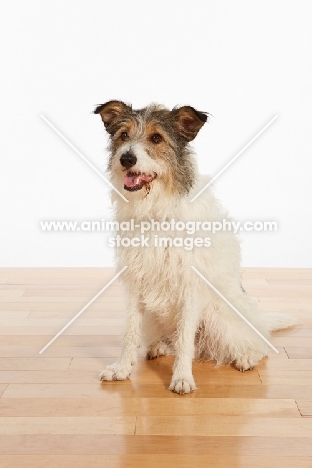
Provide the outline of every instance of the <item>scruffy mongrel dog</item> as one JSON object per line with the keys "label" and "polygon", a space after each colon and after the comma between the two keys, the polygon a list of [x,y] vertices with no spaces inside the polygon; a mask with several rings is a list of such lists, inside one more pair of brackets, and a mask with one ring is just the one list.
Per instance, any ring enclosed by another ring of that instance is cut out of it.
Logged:
{"label": "scruffy mongrel dog", "polygon": [[[238,241],[232,231],[209,233],[211,243],[210,248],[200,243],[189,251],[182,247],[155,246],[151,241],[149,247],[117,247],[118,268],[128,266],[123,275],[128,297],[127,320],[121,355],[116,363],[107,367],[101,374],[102,381],[124,380],[130,376],[131,369],[137,358],[137,348],[140,344],[142,323],[144,332],[143,336],[147,345],[147,358],[151,359],[170,353],[176,355],[170,389],[180,394],[188,393],[196,388],[192,373],[192,358],[214,360],[218,363],[233,363],[241,371],[252,369],[268,352],[268,346],[190,267],[194,266],[267,338],[270,331],[288,327],[295,323],[294,319],[280,314],[260,314],[255,311],[255,304],[241,289],[240,250]],[[208,180],[198,176],[196,164],[188,143],[193,140],[207,119],[207,114],[186,106],[170,110],[155,104],[137,111],[120,101],[111,101],[96,108],[95,113],[100,114],[110,138],[110,158],[108,167],[113,185],[129,199],[128,203],[113,191],[112,195],[117,221],[121,222],[133,219],[138,223],[153,219],[157,221],[196,221],[229,219],[227,214],[217,201],[210,187],[191,204],[190,201]],[[186,236],[186,233],[167,231],[152,233],[151,240],[155,240],[155,235],[169,237]],[[140,229],[120,234],[140,238]],[[193,236],[205,238],[207,232],[197,232]]]}

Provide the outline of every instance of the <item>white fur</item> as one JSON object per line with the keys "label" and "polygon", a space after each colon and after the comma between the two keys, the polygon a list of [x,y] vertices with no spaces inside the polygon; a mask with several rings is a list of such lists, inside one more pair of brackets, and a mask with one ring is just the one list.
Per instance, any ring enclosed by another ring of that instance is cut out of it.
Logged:
{"label": "white fur", "polygon": [[[130,376],[132,365],[136,362],[137,348],[140,344],[143,324],[143,336],[147,349],[147,357],[152,358],[171,353],[176,355],[170,389],[180,394],[188,393],[196,388],[192,373],[192,360],[196,358],[215,360],[217,364],[232,363],[241,371],[252,369],[258,361],[268,354],[268,345],[208,287],[203,280],[190,268],[192,264],[268,339],[270,331],[294,325],[296,321],[292,318],[279,314],[261,314],[256,312],[256,303],[241,290],[240,251],[239,242],[233,232],[226,231],[217,233],[195,232],[192,237],[211,237],[211,247],[195,247],[187,252],[183,247],[173,248],[146,247],[138,248],[121,248],[117,250],[118,269],[128,266],[123,275],[129,301],[126,329],[121,356],[117,363],[107,367],[101,374],[101,380],[123,380]],[[198,177],[196,186],[187,197],[167,196],[161,178],[156,179],[149,194],[143,189],[136,192],[124,192],[130,203],[125,203],[117,194],[112,194],[116,212],[116,220],[120,222],[133,218],[137,223],[151,219],[160,221],[173,219],[177,221],[212,221],[230,219],[215,197],[211,186],[191,204],[190,200],[207,182],[207,177]],[[141,147],[137,154],[138,160],[134,170],[145,172],[155,170],[155,164]],[[121,171],[117,157],[113,162],[111,180],[119,190],[123,190]],[[191,236],[184,232],[166,232],[155,232],[158,236]],[[140,231],[118,233],[122,235],[140,237]]]}

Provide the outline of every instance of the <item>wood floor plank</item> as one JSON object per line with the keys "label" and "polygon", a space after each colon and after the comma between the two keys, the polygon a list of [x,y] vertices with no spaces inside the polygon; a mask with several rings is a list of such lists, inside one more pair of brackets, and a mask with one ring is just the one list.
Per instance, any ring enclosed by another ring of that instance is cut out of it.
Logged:
{"label": "wood floor plank", "polygon": [[[288,371],[312,371],[312,359],[274,359],[270,358],[262,360],[257,366],[256,368],[259,372],[259,370],[279,371],[283,370]],[[73,366],[73,361],[78,360],[84,358],[74,358],[71,364]]]}
{"label": "wood floor plank", "polygon": [[301,346],[303,347],[299,347],[295,346],[295,347],[286,345],[285,348],[286,352],[290,359],[312,359],[312,347],[304,347],[304,345]]}
{"label": "wood floor plank", "polygon": [[294,286],[299,285],[303,285],[308,286],[306,285],[312,286],[312,277],[310,278],[296,278],[295,275],[290,279],[291,278],[277,278],[273,277],[266,280],[268,285],[273,286],[284,286],[288,287],[289,283]]}
{"label": "wood floor plank", "polygon": [[312,392],[312,385],[202,385],[198,385],[196,392],[181,396],[174,394],[168,390],[170,382],[169,379],[157,385],[153,384],[145,384],[142,382],[134,382],[129,379],[122,382],[111,382],[84,384],[56,384],[52,383],[46,384],[9,384],[5,389],[1,398],[63,398],[67,397],[76,398],[108,398],[112,395],[116,394],[123,398],[127,397],[150,398],[179,398],[183,399],[202,398],[244,398],[248,399],[252,398],[269,399],[309,399]]}
{"label": "wood floor plank", "polygon": [[[63,317],[53,318],[45,317],[47,318],[24,318],[21,316],[29,313],[27,312],[12,312],[17,315],[14,317],[6,313],[6,317],[0,317],[0,331],[2,327],[18,327],[18,328],[25,327],[30,327],[30,335],[31,333],[31,328],[51,327],[57,327],[62,328],[69,320]],[[109,330],[113,327],[118,327],[117,332],[120,333],[124,323],[124,318],[94,318],[96,319],[78,317],[75,321],[75,327],[79,327],[92,328],[99,327],[103,329],[107,326]],[[41,334],[44,334],[44,328]],[[112,333],[103,333],[107,335]],[[103,334],[99,332],[98,335]]]}
{"label": "wood floor plank", "polygon": [[29,455],[26,460],[23,455],[0,455],[0,465],[6,468],[53,468],[57,467],[62,468],[84,468],[88,467],[97,468],[103,468],[105,462],[105,468],[159,468],[159,466],[166,468],[189,468],[193,467],[236,468],[311,468],[312,462],[312,457],[294,457],[272,456],[262,455],[261,457],[257,456],[213,455],[181,455],[177,454],[127,455],[111,455],[103,460],[103,455],[49,455]]}
{"label": "wood floor plank", "polygon": [[271,342],[272,341],[274,345],[279,346],[285,347],[286,351],[288,347],[296,347],[296,345],[300,344],[300,346],[308,348],[310,347],[312,350],[312,341],[311,337],[307,337],[285,336],[279,336],[277,334],[273,335],[272,336]]}
{"label": "wood floor plank", "polygon": [[[82,321],[87,320],[115,320],[121,320],[124,324],[125,315],[125,308],[116,304],[108,309],[106,306],[104,311],[103,307],[98,310],[91,310],[93,303],[83,314],[80,318],[76,319]],[[73,311],[59,308],[59,310],[36,310],[30,311],[27,318],[32,319],[68,319],[68,321],[76,315]],[[4,312],[7,314],[13,312]]]}
{"label": "wood floor plank", "polygon": [[17,268],[11,267],[13,268],[0,268],[0,277],[6,277],[15,279],[18,278],[78,278],[86,278],[113,277],[115,273],[115,267],[78,267],[80,268],[72,267],[34,267],[30,268],[26,267],[21,267]]}
{"label": "wood floor plank", "polygon": [[[66,398],[80,398],[87,397],[85,398],[107,397],[111,394],[115,393],[116,387],[114,388],[114,382],[108,384],[103,386],[99,381],[98,384],[94,383],[90,384],[39,384],[9,384],[4,390],[1,398]],[[123,395],[131,396],[131,381],[124,381],[122,386],[118,389],[120,394]]]}
{"label": "wood floor plank", "polygon": [[8,289],[0,288],[0,301],[3,302],[7,302],[5,301],[11,302],[15,302],[18,298],[22,298],[22,297],[26,290],[25,288],[21,289],[17,289],[13,290]]}
{"label": "wood floor plank", "polygon": [[[117,335],[92,335],[94,336],[82,335],[78,336],[74,335],[67,335],[63,334],[56,339],[53,343],[53,347],[73,347],[77,346],[82,347],[84,346],[88,348],[104,345],[109,346],[116,346],[121,344],[121,336]],[[52,333],[47,335],[25,335],[21,336],[13,335],[0,335],[1,345],[4,346],[22,346],[26,348],[29,347],[39,347],[44,345],[51,340],[54,336]]]}
{"label": "wood floor plank", "polygon": [[[83,296],[78,296],[74,295],[70,296],[48,295],[27,296],[21,295],[20,297],[17,293],[21,291],[11,291],[11,294],[7,294],[7,290],[4,294],[0,295],[0,302],[5,304],[10,303],[16,303],[18,297],[20,306],[25,304],[44,303],[46,302],[50,304],[64,303],[68,303],[83,304],[81,308],[92,299],[99,291],[96,291],[96,293],[88,293]],[[97,298],[95,302],[99,303],[109,304],[116,303],[121,305],[125,305],[125,301],[121,294],[109,294],[105,291],[102,295]]]}
{"label": "wood floor plank", "polygon": [[0,417],[0,435],[17,434],[127,434],[129,435],[134,434],[136,419],[135,417],[128,417],[124,416],[114,417],[52,417],[45,418],[32,416],[33,417]]}
{"label": "wood floor plank", "polygon": [[[19,383],[25,384],[42,383],[58,383],[62,384],[73,383],[84,383],[88,384],[94,382],[98,382],[98,374],[100,369],[88,371],[88,370],[81,371],[77,370],[50,370],[8,370],[0,371],[0,383],[10,383],[14,384]],[[213,370],[205,374],[201,372],[194,372],[194,377],[198,385],[245,385],[249,386],[256,385],[260,385],[261,381],[257,372],[241,373],[234,369],[227,372]],[[136,383],[162,385],[164,380],[170,381],[172,374],[171,367],[164,370],[159,368],[159,372],[155,372],[155,366],[149,370],[147,366],[138,366],[131,375],[131,382]]]}
{"label": "wood floor plank", "polygon": [[263,295],[259,295],[257,296],[260,304],[268,304],[272,306],[273,307],[281,303],[286,305],[287,303],[290,305],[294,306],[298,309],[303,308],[310,305],[311,307],[311,298],[298,295],[298,297],[295,297],[291,295],[285,297],[282,292],[279,297],[268,297]]}
{"label": "wood floor plank", "polygon": [[244,289],[246,290],[249,288],[258,287],[262,287],[264,288],[268,286],[268,282],[267,279],[263,278],[253,278],[243,277],[243,281],[242,281]]}
{"label": "wood floor plank", "polygon": [[[52,301],[47,300],[46,302],[25,301],[21,302],[0,302],[0,311],[42,311],[54,311],[58,310],[63,311],[68,311],[72,312],[72,317],[82,309],[90,298],[86,299],[88,300],[83,301],[79,300],[79,301],[58,302]],[[121,312],[125,312],[125,306],[123,302],[100,302],[96,300],[89,306],[87,310],[88,312],[95,311],[99,311],[103,313],[110,312],[115,310]]]}
{"label": "wood floor plank", "polygon": [[274,418],[232,417],[224,416],[204,418],[197,416],[191,416],[187,417],[183,416],[159,416],[141,417],[137,417],[136,434],[141,435],[172,435],[183,436],[187,435],[208,436],[254,436],[261,437],[265,436],[276,437],[311,437],[312,443],[312,419],[306,418],[284,418],[282,424]]}
{"label": "wood floor plank", "polygon": [[285,370],[258,370],[261,380],[264,385],[289,385],[293,384],[302,385],[312,385],[312,370],[293,370],[289,371]]}
{"label": "wood floor plank", "polygon": [[[310,285],[304,285],[300,284],[294,285],[290,282],[290,283],[283,285],[268,285],[264,287],[256,286],[249,286],[247,290],[249,295],[259,297],[261,302],[261,297],[270,298],[276,298],[285,300],[285,298],[290,298],[294,299],[299,298],[300,300],[304,299],[311,300],[312,298],[312,289]],[[24,295],[25,296],[27,290]]]}
{"label": "wood floor plank", "polygon": [[[39,289],[48,290],[82,290],[80,289],[89,290],[101,290],[105,284],[111,278],[97,279],[91,279],[87,278],[83,279],[67,278],[24,278],[22,279],[16,279],[4,284],[0,284],[0,289],[8,290],[21,289],[21,285],[26,290],[41,290]],[[118,289],[118,291],[123,291],[123,285],[117,278],[109,287],[110,292]],[[265,286],[264,281],[261,286]],[[253,283],[251,284],[255,285],[258,283]]]}
{"label": "wood floor plank", "polygon": [[[15,336],[30,335],[34,336],[36,335],[40,336],[44,335],[48,336],[49,335],[54,336],[69,322],[65,320],[61,326],[44,326],[40,327],[36,326],[18,326],[18,325],[9,327],[5,326],[0,326],[0,335],[17,335]],[[87,335],[91,336],[96,335],[111,335],[120,336],[124,327],[88,326],[78,326],[74,324],[63,332],[67,336],[72,335]]]}
{"label": "wood floor plank", "polygon": [[81,435],[71,434],[31,434],[13,435],[4,435],[0,437],[0,454],[22,454],[26,455],[37,454],[53,454],[57,455],[80,454],[135,455],[159,454],[174,455],[213,455],[222,456],[226,454],[231,457],[248,456],[252,455],[260,458],[264,455],[271,456],[295,457],[293,463],[298,456],[305,457],[312,457],[311,437],[272,437],[268,436],[258,437],[251,436],[245,437],[237,435],[233,436],[155,436],[86,434]]}
{"label": "wood floor plank", "polygon": [[86,370],[82,373],[79,371],[74,371],[54,370],[48,369],[50,370],[20,370],[0,371],[0,383],[7,383],[32,384],[36,383],[43,384],[57,383],[61,384],[90,383],[94,382],[95,385],[98,381],[98,376],[95,372]]}
{"label": "wood floor plank", "polygon": [[[55,346],[51,346],[44,351],[44,357],[87,357],[112,357],[112,362],[120,356],[121,349],[120,347],[106,346],[101,347],[73,346],[74,347],[64,346],[59,347]],[[17,346],[0,346],[0,357],[19,357],[23,358],[30,357],[39,357],[39,352],[43,346],[47,344],[52,337],[47,337],[49,340],[42,340],[42,346],[35,347],[27,346],[29,347]]]}
{"label": "wood floor plank", "polygon": [[311,301],[304,300],[304,301],[287,301],[282,299],[282,298],[278,301],[273,301],[273,299],[265,300],[263,298],[259,298],[259,303],[258,301],[257,307],[260,312],[280,312],[289,314],[296,317],[300,318],[306,314],[310,317],[311,315]]}
{"label": "wood floor plank", "polygon": [[39,360],[37,356],[36,358],[0,358],[0,371],[17,371],[42,370],[46,371],[57,370],[67,370],[69,367],[71,362],[71,358],[44,358],[42,356]]}
{"label": "wood floor plank", "polygon": [[242,268],[242,278],[266,278],[269,282],[270,278],[280,279],[286,279],[290,281],[292,278],[301,279],[312,279],[312,268],[267,268],[250,267],[246,268]]}
{"label": "wood floor plank", "polygon": [[[67,288],[57,289],[26,289],[23,293],[23,298],[30,297],[38,298],[42,297],[44,298],[48,297],[55,298],[66,298],[70,297],[79,298],[91,298],[96,295],[99,291],[99,289],[82,289],[84,288],[70,289],[68,286]],[[121,287],[112,289],[114,288],[109,287],[103,294],[103,297],[116,298],[117,302],[124,300],[121,296],[122,291]],[[305,288],[310,289],[309,286]]]}
{"label": "wood floor plank", "polygon": [[296,402],[300,412],[302,416],[307,417],[312,417],[312,398],[308,399],[300,400],[298,399]]}
{"label": "wood floor plank", "polygon": [[0,311],[0,323],[1,325],[4,324],[9,320],[9,321],[17,323],[18,320],[22,320],[27,318],[29,316],[30,312],[28,311]]}
{"label": "wood floor plank", "polygon": [[300,418],[300,413],[294,399],[259,399],[229,398],[194,398],[190,399],[178,398],[146,398],[126,397],[122,398],[117,394],[112,394],[109,399],[97,398],[58,398],[40,398],[36,399],[30,398],[0,398],[0,415],[4,417],[27,416],[48,417],[52,416],[59,417],[64,416],[68,417],[125,416],[195,416],[249,416],[283,418],[296,417]]}

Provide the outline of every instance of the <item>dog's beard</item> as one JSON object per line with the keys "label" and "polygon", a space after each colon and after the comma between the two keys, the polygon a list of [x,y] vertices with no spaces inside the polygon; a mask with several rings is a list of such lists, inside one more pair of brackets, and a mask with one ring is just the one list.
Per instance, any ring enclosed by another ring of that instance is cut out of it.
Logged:
{"label": "dog's beard", "polygon": [[147,185],[153,181],[156,177],[156,173],[152,172],[151,174],[132,172],[133,171],[128,171],[124,176],[124,189],[130,191],[135,191],[140,190],[146,185]]}

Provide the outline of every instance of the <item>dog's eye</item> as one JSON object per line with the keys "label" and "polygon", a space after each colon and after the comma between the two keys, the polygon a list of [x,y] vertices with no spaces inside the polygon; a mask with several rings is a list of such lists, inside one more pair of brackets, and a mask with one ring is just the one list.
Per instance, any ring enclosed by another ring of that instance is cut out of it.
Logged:
{"label": "dog's eye", "polygon": [[122,132],[120,136],[123,141],[126,141],[129,137],[128,132]]}
{"label": "dog's eye", "polygon": [[155,133],[151,135],[150,139],[153,143],[157,144],[163,141],[163,139],[161,135],[157,133]]}

